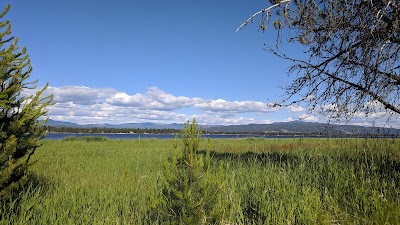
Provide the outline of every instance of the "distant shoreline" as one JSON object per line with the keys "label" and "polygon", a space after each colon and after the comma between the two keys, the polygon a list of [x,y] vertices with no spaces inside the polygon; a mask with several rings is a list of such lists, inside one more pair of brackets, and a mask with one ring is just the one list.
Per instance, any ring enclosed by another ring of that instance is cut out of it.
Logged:
{"label": "distant shoreline", "polygon": [[[400,138],[400,135],[365,135],[345,134],[347,135],[339,134],[314,134],[310,133],[298,134],[289,134],[269,133],[265,134],[251,133],[202,133],[203,137],[218,138]],[[48,132],[45,139],[62,139],[69,136],[103,136],[107,137],[111,139],[128,139],[149,138],[173,139],[176,133],[94,133],[72,132]]]}

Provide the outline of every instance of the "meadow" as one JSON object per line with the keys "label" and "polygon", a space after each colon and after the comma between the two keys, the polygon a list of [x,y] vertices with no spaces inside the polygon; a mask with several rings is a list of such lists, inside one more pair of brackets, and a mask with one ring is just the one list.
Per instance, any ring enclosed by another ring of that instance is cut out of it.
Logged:
{"label": "meadow", "polygon": [[[211,173],[205,179],[218,180],[220,184],[216,199],[216,207],[222,211],[222,218],[218,224],[400,224],[400,139],[372,139],[368,138],[348,139],[305,139],[299,138],[283,139],[245,138],[243,139],[214,139],[210,140],[211,158]],[[63,141],[45,140],[32,158],[33,164],[30,170],[30,181],[23,192],[9,201],[0,204],[0,224],[163,224],[153,204],[152,196],[161,194],[160,179],[163,175],[163,166],[173,152],[173,140],[150,139],[132,140],[82,139],[72,138]],[[200,144],[200,149],[206,149],[207,142],[203,139]]]}

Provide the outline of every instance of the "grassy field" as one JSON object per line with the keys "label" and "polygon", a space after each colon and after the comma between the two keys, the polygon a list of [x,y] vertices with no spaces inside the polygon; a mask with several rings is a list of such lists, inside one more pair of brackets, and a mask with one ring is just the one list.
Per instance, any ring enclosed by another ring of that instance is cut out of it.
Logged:
{"label": "grassy field", "polygon": [[[211,175],[206,179],[219,179],[222,185],[217,196],[217,207],[223,211],[223,218],[220,224],[400,224],[400,139],[262,139],[248,138],[246,139],[211,139],[212,160]],[[67,141],[44,141],[33,157],[34,163],[31,167],[31,180],[25,191],[10,201],[1,203],[0,208],[0,224],[161,224],[152,205],[151,196],[161,191],[159,180],[163,173],[163,165],[171,155],[173,140],[150,139],[134,140],[88,140],[71,139]],[[205,149],[206,141],[202,140],[200,149]]]}

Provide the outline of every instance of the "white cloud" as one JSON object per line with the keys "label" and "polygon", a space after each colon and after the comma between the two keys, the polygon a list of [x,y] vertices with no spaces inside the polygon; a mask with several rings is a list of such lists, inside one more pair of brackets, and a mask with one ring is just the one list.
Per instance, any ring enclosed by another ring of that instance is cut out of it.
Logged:
{"label": "white cloud", "polygon": [[141,94],[136,94],[131,96],[125,93],[121,92],[119,92],[108,98],[107,98],[105,102],[112,105],[123,106],[129,107],[148,108],[162,108],[162,104],[161,104],[156,101],[154,101],[149,97],[145,95]]}
{"label": "white cloud", "polygon": [[364,126],[377,127],[399,128],[400,128],[400,117],[397,115],[389,115],[386,113],[378,112],[372,114],[367,117],[362,113],[358,114],[352,118],[350,119],[349,123],[351,124]]}
{"label": "white cloud", "polygon": [[310,102],[315,100],[316,98],[316,96],[311,94],[309,95],[307,95],[305,99],[305,101],[306,101]]}
{"label": "white cloud", "polygon": [[95,103],[104,102],[105,98],[117,92],[113,89],[105,88],[91,88],[83,86],[64,86],[62,87],[48,87],[43,94],[48,95],[53,94],[54,102],[61,103],[68,102],[72,102],[76,104],[90,105]]}
{"label": "white cloud", "polygon": [[[135,122],[182,123],[195,117],[199,123],[213,125],[249,124],[252,123],[270,123],[273,121],[292,121],[297,119],[314,122],[321,121],[318,115],[300,114],[307,110],[301,106],[279,107],[273,107],[271,103],[255,101],[229,101],[222,99],[204,99],[195,97],[181,96],[177,96],[166,92],[156,87],[149,87],[146,92],[130,94],[110,88],[93,88],[82,86],[65,86],[61,87],[48,87],[44,95],[54,94],[54,105],[48,107],[49,112],[48,114],[51,119],[80,123],[110,123],[115,124]],[[351,123],[360,124],[371,124],[398,127],[400,127],[400,123],[398,118],[389,120],[382,111],[371,114],[367,120],[364,114],[357,114]],[[32,95],[38,90],[24,90],[23,96]]]}
{"label": "white cloud", "polygon": [[299,119],[302,120],[310,122],[316,122],[320,120],[316,117],[317,116],[307,114],[303,114],[299,116]]}
{"label": "white cloud", "polygon": [[365,104],[365,107],[369,109],[369,113],[363,112],[358,112],[353,115],[349,120],[349,124],[360,125],[362,126],[379,127],[400,128],[400,116],[397,114],[385,108],[382,104],[377,101],[370,101]]}
{"label": "white cloud", "polygon": [[[136,93],[132,95],[114,89],[92,88],[81,86],[66,86],[62,87],[49,87],[44,94],[46,95],[53,94],[55,104],[49,108],[49,115],[51,119],[81,123],[109,123],[148,122],[150,121],[163,123],[184,122],[193,117],[197,118],[198,122],[211,125],[220,124],[270,123],[272,121],[255,119],[249,115],[245,116],[237,116],[237,114],[255,113],[262,114],[277,111],[279,108],[274,108],[268,103],[252,101],[228,101],[221,99],[214,100],[183,96],[176,96],[165,92],[156,87],[151,87],[144,93]],[[178,113],[176,111],[184,108],[193,111],[197,109],[200,113],[190,115],[187,113]],[[26,95],[31,94],[26,91]]]}
{"label": "white cloud", "polygon": [[114,105],[132,107],[136,107],[144,109],[170,110],[174,110],[187,107],[193,106],[196,102],[203,101],[199,98],[191,98],[183,96],[175,96],[167,93],[155,87],[151,87],[145,94],[139,94],[129,95],[125,93],[121,92],[116,93],[105,100],[108,103]]}
{"label": "white cloud", "polygon": [[286,122],[291,122],[296,120],[291,117],[288,117],[288,118],[283,121]]}
{"label": "white cloud", "polygon": [[76,122],[81,124],[88,123],[109,123],[116,124],[132,122],[148,122],[150,121],[163,123],[180,122],[184,122],[188,119],[186,115],[169,111],[149,110],[145,110],[132,107],[114,106],[106,103],[102,104],[96,104],[89,106],[70,103],[57,103],[49,108],[49,117],[56,120]]}
{"label": "white cloud", "polygon": [[128,107],[135,107],[141,109],[149,109],[165,111],[171,111],[188,107],[193,107],[204,111],[221,112],[243,113],[248,112],[273,112],[278,110],[278,108],[274,108],[271,103],[266,103],[254,101],[228,101],[221,99],[214,100],[210,99],[204,99],[196,97],[192,98],[184,96],[176,96],[165,92],[156,87],[151,87],[144,93],[137,93],[132,95],[112,89],[104,89],[92,88],[81,86],[66,86],[62,87],[50,87],[46,90],[45,95],[52,94],[54,95],[54,102],[61,103],[71,102],[75,104],[90,105],[98,103],[106,103],[110,105]]}
{"label": "white cloud", "polygon": [[273,112],[279,110],[278,108],[272,106],[272,105],[273,104],[254,101],[232,101],[234,102],[224,100],[222,99],[219,99],[215,100],[206,100],[200,103],[195,104],[194,107],[205,111],[216,112],[233,112],[237,113],[256,112]]}
{"label": "white cloud", "polygon": [[253,118],[237,117],[225,117],[225,114],[219,115],[218,115],[211,113],[203,113],[205,114],[197,115],[192,116],[195,117],[201,124],[216,125],[239,125],[256,123],[260,123],[267,124],[272,122],[273,121],[265,120],[257,120]]}
{"label": "white cloud", "polygon": [[367,114],[364,112],[360,112],[355,114],[354,117],[357,118],[365,118],[376,119],[385,117],[389,114],[386,112],[382,111],[378,111],[376,112],[372,112]]}
{"label": "white cloud", "polygon": [[289,111],[292,112],[296,112],[294,113],[301,112],[305,112],[306,110],[305,108],[301,106],[296,106],[292,105],[288,107]]}
{"label": "white cloud", "polygon": [[151,98],[156,100],[160,103],[166,105],[172,105],[176,107],[174,108],[181,108],[191,106],[196,103],[204,101],[200,98],[191,98],[183,96],[175,96],[167,93],[155,87],[150,87],[152,88],[149,88],[147,93]]}

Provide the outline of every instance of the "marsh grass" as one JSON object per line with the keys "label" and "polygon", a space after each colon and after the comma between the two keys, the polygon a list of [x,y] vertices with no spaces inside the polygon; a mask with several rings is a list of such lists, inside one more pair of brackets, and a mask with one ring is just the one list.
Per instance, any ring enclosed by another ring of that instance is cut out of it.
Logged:
{"label": "marsh grass", "polygon": [[[223,185],[216,198],[216,207],[222,210],[223,215],[221,223],[228,224],[400,224],[400,139],[264,139],[250,138],[246,139],[211,139],[211,159],[210,172],[207,179],[219,179]],[[162,189],[156,181],[163,175],[162,166],[171,154],[173,144],[173,140],[143,139],[139,140],[112,140],[89,143],[85,140],[63,141],[43,141],[43,145],[32,158],[36,162],[31,168],[31,180],[20,195],[6,202],[0,203],[0,224],[159,224],[163,221],[151,214],[151,203],[149,196]],[[206,141],[202,141],[199,149],[206,149]]]}
{"label": "marsh grass", "polygon": [[67,136],[61,141],[78,141],[95,142],[101,142],[108,141],[108,139],[107,137],[99,136]]}
{"label": "marsh grass", "polygon": [[[237,142],[233,145],[225,145],[226,149],[218,148],[219,141],[215,141],[213,159],[226,161],[227,170],[228,190],[225,194],[229,199],[234,207],[230,207],[227,220],[242,224],[329,224],[333,223],[348,224],[400,224],[400,176],[399,139],[317,139],[281,140],[249,139]],[[239,150],[247,148],[247,151]]]}

